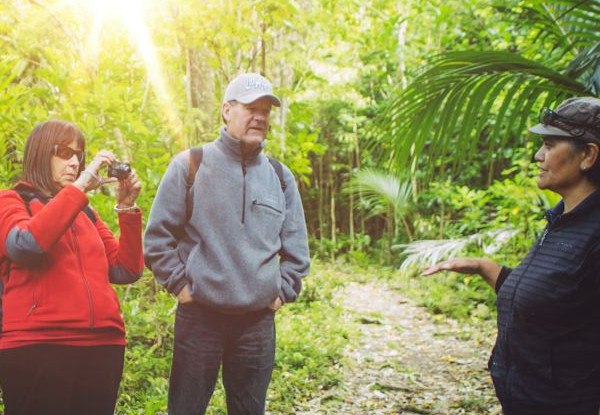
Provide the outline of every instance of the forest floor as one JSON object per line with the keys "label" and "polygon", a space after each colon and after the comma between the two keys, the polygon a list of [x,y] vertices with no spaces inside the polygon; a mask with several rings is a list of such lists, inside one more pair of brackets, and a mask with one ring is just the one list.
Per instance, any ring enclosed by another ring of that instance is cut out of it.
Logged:
{"label": "forest floor", "polygon": [[360,283],[354,282],[345,285],[334,298],[344,309],[343,315],[349,325],[357,329],[344,353],[343,370],[343,379],[339,386],[323,392],[299,408],[295,413],[303,415],[330,414],[430,414],[443,415],[466,414],[501,414],[487,369],[487,362],[494,338],[494,325],[491,320],[474,326],[431,314],[411,300],[402,295],[401,287],[395,287],[386,282],[380,280]]}

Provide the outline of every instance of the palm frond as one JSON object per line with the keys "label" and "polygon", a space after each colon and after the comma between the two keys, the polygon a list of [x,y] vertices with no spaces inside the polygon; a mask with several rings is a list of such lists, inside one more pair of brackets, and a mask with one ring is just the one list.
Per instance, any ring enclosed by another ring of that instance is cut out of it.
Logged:
{"label": "palm frond", "polygon": [[496,51],[480,52],[467,51],[446,53],[433,60],[426,71],[414,80],[407,90],[397,90],[374,123],[375,127],[372,131],[372,143],[384,144],[393,155],[393,163],[397,169],[406,168],[414,158],[427,151],[428,156],[434,158],[450,153],[463,157],[461,162],[467,161],[480,140],[481,133],[485,131],[484,139],[489,143],[500,143],[508,141],[511,132],[523,130],[538,100],[543,99],[545,103],[554,103],[570,95],[585,94],[585,86],[575,80],[541,64],[513,53]]}
{"label": "palm frond", "polygon": [[401,180],[396,176],[370,169],[364,169],[356,172],[350,181],[344,186],[344,192],[358,194],[368,206],[379,206],[383,207],[387,210],[398,214],[406,210],[410,202],[411,190],[410,182]]}
{"label": "palm frond", "polygon": [[[401,253],[407,255],[400,268],[402,270],[413,267],[424,267],[431,266],[441,261],[454,258],[463,253],[470,246],[475,246],[482,250],[485,255],[490,255],[495,253],[513,237],[519,233],[519,231],[510,227],[503,228],[470,235],[463,238],[459,238],[446,240],[425,240],[415,241],[408,244],[392,245],[396,249],[401,249]],[[492,242],[486,243],[489,239]]]}
{"label": "palm frond", "polygon": [[600,25],[600,0],[528,0],[522,3],[522,11],[518,16],[538,31],[537,39],[541,42],[548,41],[554,43],[554,48],[561,51],[563,55],[570,53],[578,54],[581,49],[589,47],[590,43],[598,42],[597,29]]}
{"label": "palm frond", "polygon": [[591,93],[589,94],[596,96],[600,95],[600,42],[592,46],[581,51],[570,64],[567,70],[568,75],[574,78],[580,78],[584,80],[586,89]]}

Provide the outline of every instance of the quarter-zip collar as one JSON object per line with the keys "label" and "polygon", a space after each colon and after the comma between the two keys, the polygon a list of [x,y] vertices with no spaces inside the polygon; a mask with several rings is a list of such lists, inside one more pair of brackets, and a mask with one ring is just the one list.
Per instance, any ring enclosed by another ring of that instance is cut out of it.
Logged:
{"label": "quarter-zip collar", "polygon": [[576,206],[571,212],[564,213],[564,201],[561,199],[557,205],[546,211],[545,216],[549,226],[553,225],[558,221],[568,220],[568,218],[581,215],[594,208],[600,203],[600,189],[597,189]]}
{"label": "quarter-zip collar", "polygon": [[220,130],[220,136],[216,141],[217,147],[236,160],[240,162],[243,160],[248,164],[252,164],[256,161],[259,154],[264,149],[265,143],[264,141],[259,144],[256,150],[249,152],[244,151],[244,147],[242,141],[233,137],[227,133],[225,125]]}

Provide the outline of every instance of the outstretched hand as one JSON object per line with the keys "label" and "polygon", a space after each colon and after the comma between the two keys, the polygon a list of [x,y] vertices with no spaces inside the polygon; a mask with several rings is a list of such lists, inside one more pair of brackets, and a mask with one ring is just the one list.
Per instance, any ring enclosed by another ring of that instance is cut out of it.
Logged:
{"label": "outstretched hand", "polygon": [[422,274],[424,276],[429,276],[438,272],[443,271],[452,271],[461,273],[466,274],[476,274],[480,273],[481,269],[480,258],[456,258],[439,263],[424,270]]}
{"label": "outstretched hand", "polygon": [[422,274],[424,276],[429,276],[441,271],[449,271],[458,272],[464,274],[479,274],[490,286],[494,288],[499,275],[502,269],[502,266],[495,262],[485,258],[456,258],[439,263],[424,270]]}

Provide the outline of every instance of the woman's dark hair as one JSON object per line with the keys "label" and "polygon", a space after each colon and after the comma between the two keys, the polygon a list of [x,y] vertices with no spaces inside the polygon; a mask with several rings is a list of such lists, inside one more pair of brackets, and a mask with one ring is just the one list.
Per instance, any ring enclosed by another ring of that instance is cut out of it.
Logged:
{"label": "woman's dark hair", "polygon": [[[39,190],[49,195],[55,195],[60,189],[59,185],[55,182],[52,175],[51,160],[56,145],[69,146],[74,140],[82,150],[85,151],[85,141],[82,131],[74,124],[66,121],[58,120],[50,120],[37,124],[29,136],[25,146],[23,164],[23,176],[24,180],[35,186]],[[78,174],[85,168],[85,157],[80,164]]]}
{"label": "woman's dark hair", "polygon": [[[582,175],[588,179],[592,183],[600,186],[600,153],[592,167],[582,171]],[[587,152],[587,146],[590,142],[577,139],[568,139],[571,149],[575,152]],[[600,143],[595,143],[600,148]]]}

